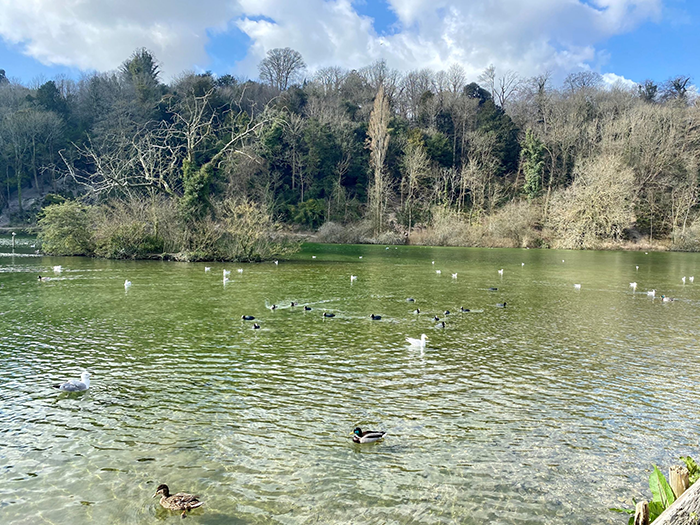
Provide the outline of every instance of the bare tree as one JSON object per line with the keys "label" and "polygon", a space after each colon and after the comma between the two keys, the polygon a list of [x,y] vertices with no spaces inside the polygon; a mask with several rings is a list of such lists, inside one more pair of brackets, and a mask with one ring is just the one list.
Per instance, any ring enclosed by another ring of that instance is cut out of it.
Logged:
{"label": "bare tree", "polygon": [[404,211],[408,217],[408,234],[410,234],[413,223],[413,213],[418,195],[418,191],[421,180],[426,176],[429,170],[429,162],[423,145],[414,141],[409,140],[407,144],[406,151],[403,162],[403,176],[401,182],[401,188],[402,206]]}
{"label": "bare tree", "polygon": [[302,73],[306,67],[306,65],[301,54],[287,46],[286,48],[275,48],[268,51],[266,57],[259,63],[259,71],[261,80],[282,91],[286,90],[288,87],[300,79]]}
{"label": "bare tree", "polygon": [[380,85],[375,100],[368,127],[368,146],[370,150],[370,162],[374,175],[373,183],[370,189],[370,210],[375,233],[379,233],[382,229],[385,209],[388,198],[388,182],[384,167],[390,137],[388,131],[388,125],[390,114],[388,99],[385,95],[383,85]]}
{"label": "bare tree", "polygon": [[466,75],[462,66],[455,63],[450,66],[447,72],[448,77],[451,90],[455,94],[461,93],[462,90],[466,84]]}

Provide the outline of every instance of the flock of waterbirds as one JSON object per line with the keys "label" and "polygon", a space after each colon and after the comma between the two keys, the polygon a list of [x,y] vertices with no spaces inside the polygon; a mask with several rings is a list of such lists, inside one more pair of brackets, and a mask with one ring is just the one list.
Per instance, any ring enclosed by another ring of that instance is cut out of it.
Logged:
{"label": "flock of waterbirds", "polygon": [[[204,504],[197,495],[181,492],[171,495],[167,485],[162,484],[157,487],[154,497],[161,496],[159,503],[163,507],[170,510],[181,512],[181,517],[185,518],[188,511],[199,507]],[[83,371],[80,380],[72,379],[61,384],[53,385],[58,389],[64,392],[86,392],[90,387],[90,375],[89,371]],[[352,432],[352,442],[359,444],[364,444],[377,442],[383,439],[387,433],[386,431],[364,430],[357,426]],[[419,348],[423,352],[428,342],[428,337],[424,332],[419,338],[408,337],[404,338],[410,347]],[[432,319],[437,323],[436,327],[442,328],[446,327],[445,321],[436,314]],[[223,284],[229,283],[231,271],[223,269]],[[694,276],[684,276],[680,279],[684,285],[688,282],[694,284]],[[243,321],[256,321],[255,316],[244,314],[240,317]],[[335,318],[335,313],[323,311],[322,318]],[[645,292],[648,297],[656,298],[656,290],[652,289]],[[369,317],[370,320],[381,320],[383,316],[372,313]],[[127,292],[133,284],[128,278],[124,283],[124,287]],[[64,268],[60,266],[54,266],[52,271],[56,274],[60,274]],[[671,302],[676,300],[665,295],[661,295],[662,302]],[[637,282],[628,283],[634,294],[638,286]],[[351,285],[357,281],[358,275],[350,275],[350,281]],[[38,281],[49,281],[49,277],[38,275]],[[583,286],[579,283],[575,283],[573,288],[579,292]],[[506,308],[507,302],[494,304],[498,308]],[[459,312],[464,313],[471,312],[468,308],[460,307]],[[268,308],[272,311],[279,309],[278,305],[274,304]],[[311,306],[303,305],[303,311],[312,311]],[[291,301],[289,307],[299,306],[299,302]],[[504,269],[500,268],[497,272],[501,278],[504,274]],[[253,322],[253,329],[260,329],[260,324]],[[458,273],[451,273],[452,279],[458,279]],[[409,297],[406,302],[415,303],[415,298]],[[412,313],[421,314],[420,308],[416,308]],[[489,287],[488,291],[498,291],[497,287]],[[452,312],[445,310],[443,315],[448,316]],[[207,266],[204,272],[210,272],[212,268]],[[244,269],[240,268],[236,271],[241,275]],[[441,270],[436,270],[436,275],[441,275]],[[273,264],[278,265],[279,261],[275,260]],[[523,261],[521,267],[526,266]],[[637,264],[636,271],[640,270]],[[316,260],[316,255],[311,257]]]}

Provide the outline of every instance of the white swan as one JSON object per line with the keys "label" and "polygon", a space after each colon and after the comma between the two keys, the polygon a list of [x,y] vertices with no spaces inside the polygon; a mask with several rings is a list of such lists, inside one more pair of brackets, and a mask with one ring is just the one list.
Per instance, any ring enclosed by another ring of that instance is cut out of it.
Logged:
{"label": "white swan", "polygon": [[70,380],[60,385],[54,385],[58,388],[63,391],[73,392],[80,391],[84,391],[89,389],[90,383],[90,373],[84,370],[81,375],[81,380]]}
{"label": "white swan", "polygon": [[420,339],[413,338],[407,337],[406,340],[411,346],[420,347],[418,348],[424,349],[426,345],[427,341],[427,337],[426,334],[422,334]]}

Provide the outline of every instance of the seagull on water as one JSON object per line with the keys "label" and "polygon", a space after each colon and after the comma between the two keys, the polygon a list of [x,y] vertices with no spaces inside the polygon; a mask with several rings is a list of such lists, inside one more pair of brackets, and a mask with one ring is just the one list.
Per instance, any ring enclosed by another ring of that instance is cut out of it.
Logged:
{"label": "seagull on water", "polygon": [[357,279],[357,276],[355,275],[351,275],[350,278],[351,283]]}
{"label": "seagull on water", "polygon": [[452,279],[457,279],[458,274],[456,273],[452,273]]}
{"label": "seagull on water", "polygon": [[656,291],[654,288],[653,290],[647,291],[647,295],[653,298],[655,297],[655,293]]}
{"label": "seagull on water", "polygon": [[132,283],[131,281],[127,279],[124,283],[125,290],[127,290],[131,287]]}
{"label": "seagull on water", "polygon": [[211,268],[212,267],[205,267],[204,270],[206,272],[210,272]]}
{"label": "seagull on water", "polygon": [[504,271],[503,269],[499,269],[498,272],[498,274],[502,276]]}
{"label": "seagull on water", "polygon": [[686,284],[686,276],[683,276],[682,279],[681,279],[684,285]]}
{"label": "seagull on water", "polygon": [[81,375],[81,379],[77,380],[73,379],[59,385],[55,385],[55,387],[63,391],[73,392],[82,391],[88,390],[90,385],[90,373],[84,370]]}
{"label": "seagull on water", "polygon": [[574,284],[574,288],[577,290],[580,290],[581,288],[581,284]]}
{"label": "seagull on water", "polygon": [[628,285],[633,289],[633,292],[635,292],[637,287],[637,282],[632,282]]}

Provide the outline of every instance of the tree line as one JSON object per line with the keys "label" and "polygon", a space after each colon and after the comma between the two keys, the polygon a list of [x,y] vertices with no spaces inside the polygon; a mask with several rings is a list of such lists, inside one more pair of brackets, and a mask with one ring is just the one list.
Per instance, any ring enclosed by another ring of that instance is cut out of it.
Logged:
{"label": "tree line", "polygon": [[[185,72],[167,84],[162,81],[155,56],[140,48],[114,72],[88,75],[78,80],[62,78],[27,87],[11,80],[0,69],[0,207],[18,223],[30,222],[49,204],[76,199],[101,209],[102,221],[139,223],[144,235],[157,236],[177,222],[166,249],[192,252],[224,222],[231,229],[241,209],[255,210],[267,218],[262,223],[318,230],[325,240],[480,245],[591,248],[629,241],[661,242],[679,249],[695,249],[700,238],[700,221],[696,232],[700,146],[698,111],[688,77],[680,76],[661,83],[649,80],[635,87],[607,86],[596,72],[574,73],[555,87],[549,74],[528,78],[489,66],[477,79],[469,79],[459,64],[439,72],[424,69],[400,73],[381,61],[353,71],[329,66],[308,75],[301,54],[288,48],[270,50],[259,66],[259,81]],[[38,196],[28,208],[22,193]]]}

